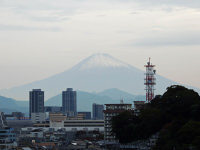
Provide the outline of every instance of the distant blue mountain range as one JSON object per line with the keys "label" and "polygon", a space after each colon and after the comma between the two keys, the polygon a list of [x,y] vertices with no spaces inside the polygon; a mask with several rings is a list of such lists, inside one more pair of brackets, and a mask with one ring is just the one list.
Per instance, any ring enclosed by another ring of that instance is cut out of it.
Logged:
{"label": "distant blue mountain range", "polygon": [[[92,111],[92,105],[93,103],[102,104],[116,103],[120,103],[120,100],[124,99],[124,103],[129,103],[133,104],[133,101],[136,100],[140,100],[144,101],[145,100],[145,96],[141,95],[133,95],[131,94],[115,88],[114,89],[110,89],[97,93],[92,93],[80,91],[77,91],[77,107],[78,111]],[[59,94],[47,100],[45,103],[46,106],[61,106],[62,104],[62,96],[63,95]]]}
{"label": "distant blue mountain range", "polygon": [[24,113],[27,114],[28,114],[29,109],[28,106],[28,101],[16,101],[15,99],[9,98],[2,96],[0,96],[0,111],[9,114],[13,112],[19,112],[19,111]]}
{"label": "distant blue mountain range", "polygon": [[[120,103],[120,100],[123,99],[124,101],[124,103],[129,103],[133,104],[133,101],[136,100],[145,100],[145,96],[139,95],[133,95],[127,92],[114,88],[115,89],[108,89],[98,93],[93,93],[81,91],[77,91],[77,110],[80,111],[92,111],[92,104],[94,103],[101,104],[116,103]],[[20,111],[28,115],[29,104],[28,100],[26,101],[18,101],[14,99],[8,98],[1,96],[0,97],[0,111],[2,111],[6,113],[10,113],[16,111]],[[45,102],[45,106],[61,106],[62,104],[62,95],[60,94],[55,96],[54,96],[46,101]]]}

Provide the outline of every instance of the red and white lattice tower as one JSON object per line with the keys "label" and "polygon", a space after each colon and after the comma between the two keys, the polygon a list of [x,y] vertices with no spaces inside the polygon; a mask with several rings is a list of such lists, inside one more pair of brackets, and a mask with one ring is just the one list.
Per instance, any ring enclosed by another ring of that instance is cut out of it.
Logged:
{"label": "red and white lattice tower", "polygon": [[146,73],[145,74],[146,78],[145,79],[145,83],[144,83],[146,86],[146,90],[145,88],[146,92],[146,101],[149,102],[154,98],[154,89],[155,91],[154,86],[156,84],[155,80],[156,80],[155,76],[156,70],[154,70],[155,65],[152,65],[150,61],[150,57],[149,60],[147,63],[147,65],[145,65],[146,69]]}

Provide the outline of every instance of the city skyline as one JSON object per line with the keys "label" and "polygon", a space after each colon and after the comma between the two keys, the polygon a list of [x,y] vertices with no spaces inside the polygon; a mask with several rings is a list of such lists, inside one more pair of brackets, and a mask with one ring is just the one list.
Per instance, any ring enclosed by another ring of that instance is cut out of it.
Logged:
{"label": "city skyline", "polygon": [[189,2],[185,0],[180,2],[179,0],[169,1],[165,0],[159,2],[155,0],[145,1],[140,1],[136,0],[132,1],[127,0],[95,1],[87,0],[83,1],[71,0],[60,0],[57,2],[44,0],[42,2],[38,0],[33,2],[24,0],[14,1],[9,1],[4,0],[0,2],[1,21],[0,22],[0,53],[0,65],[1,69],[0,82],[1,82],[0,89],[10,88],[46,78],[53,75],[64,71],[70,68],[85,58],[95,53],[107,53],[127,63],[145,71],[144,64],[148,61],[148,57],[152,57],[152,62],[157,66],[158,74],[180,83],[193,86],[200,88],[200,72],[198,68],[200,64],[200,55],[199,28],[200,20],[199,15],[200,11],[199,9],[200,3],[196,0]]}

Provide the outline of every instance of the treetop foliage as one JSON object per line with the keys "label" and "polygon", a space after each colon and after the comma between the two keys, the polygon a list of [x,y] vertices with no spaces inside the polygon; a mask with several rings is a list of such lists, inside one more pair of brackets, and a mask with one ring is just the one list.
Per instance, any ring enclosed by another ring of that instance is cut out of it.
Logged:
{"label": "treetop foliage", "polygon": [[154,133],[159,133],[159,137],[156,144],[154,148],[156,150],[170,150],[175,148],[177,150],[182,150],[191,148],[196,149],[200,149],[200,97],[197,92],[179,85],[175,85],[168,87],[166,92],[162,95],[157,96],[149,103],[145,104],[144,109],[140,112],[139,116],[134,115],[134,113],[130,112],[124,112],[119,115],[112,118],[112,132],[121,143],[126,143],[151,137]]}

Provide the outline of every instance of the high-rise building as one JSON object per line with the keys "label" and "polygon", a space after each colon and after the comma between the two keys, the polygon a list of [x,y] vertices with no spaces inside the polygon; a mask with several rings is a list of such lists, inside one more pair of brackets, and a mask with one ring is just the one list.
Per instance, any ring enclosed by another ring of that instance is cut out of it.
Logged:
{"label": "high-rise building", "polygon": [[100,104],[93,103],[93,108],[92,106],[93,112],[93,120],[103,120],[104,118],[103,112],[104,108],[104,105]]}
{"label": "high-rise building", "polygon": [[67,117],[75,117],[77,114],[77,108],[76,91],[73,91],[73,88],[67,88],[67,90],[62,92],[62,109],[63,113],[67,115]]}
{"label": "high-rise building", "polygon": [[29,115],[31,118],[31,113],[44,113],[44,91],[41,91],[41,89],[33,89],[33,90],[29,92]]}

